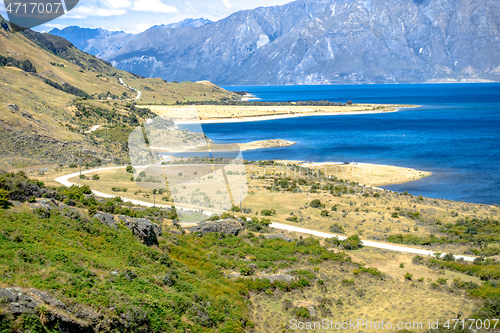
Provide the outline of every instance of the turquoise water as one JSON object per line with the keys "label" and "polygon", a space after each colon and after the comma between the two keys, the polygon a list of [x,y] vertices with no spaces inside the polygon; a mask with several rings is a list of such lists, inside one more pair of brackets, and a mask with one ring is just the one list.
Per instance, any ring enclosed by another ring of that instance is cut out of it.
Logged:
{"label": "turquoise water", "polygon": [[288,159],[319,162],[334,161],[350,161],[402,166],[433,172],[432,176],[417,181],[385,187],[392,190],[409,192],[415,195],[479,203],[500,204],[500,83],[489,84],[441,84],[395,85],[321,86],[224,87],[236,91],[246,90],[265,101],[326,100],[340,102],[351,100],[355,103],[382,103],[419,104],[420,108],[404,109],[394,113],[357,115],[305,117],[253,122],[217,124],[204,124],[203,129],[208,136],[216,141],[233,142],[245,142],[277,138],[298,142],[291,147],[244,152],[244,158],[250,160]]}

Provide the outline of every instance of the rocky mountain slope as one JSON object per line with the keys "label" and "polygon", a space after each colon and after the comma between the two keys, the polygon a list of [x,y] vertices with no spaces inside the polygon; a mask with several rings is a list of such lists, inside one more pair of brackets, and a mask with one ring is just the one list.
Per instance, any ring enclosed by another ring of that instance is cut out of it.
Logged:
{"label": "rocky mountain slope", "polygon": [[107,46],[111,52],[103,51],[103,58],[112,62],[116,67],[145,76],[158,76],[166,79],[209,80],[218,84],[234,85],[257,84],[309,84],[423,82],[434,81],[467,81],[498,80],[500,76],[500,3],[495,0],[299,0],[285,5],[238,12],[222,20],[198,28],[172,29],[161,27],[148,30],[115,49],[113,37]]}
{"label": "rocky mountain slope", "polygon": [[[85,52],[99,57],[103,59],[111,57],[128,43],[136,40],[137,35],[120,31],[110,31],[103,29],[95,29],[83,28],[76,26],[70,26],[62,29],[54,28],[49,33],[69,40],[79,49]],[[180,22],[164,25],[151,27],[151,29],[162,29],[197,28],[213,22],[206,19],[201,18],[199,19],[187,19]]]}

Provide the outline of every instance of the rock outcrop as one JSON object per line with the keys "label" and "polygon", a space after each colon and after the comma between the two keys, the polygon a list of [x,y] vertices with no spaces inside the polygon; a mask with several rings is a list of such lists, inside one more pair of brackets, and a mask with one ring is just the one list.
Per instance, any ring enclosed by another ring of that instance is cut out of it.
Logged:
{"label": "rock outcrop", "polygon": [[[0,307],[2,314],[2,320],[6,320],[6,316],[10,316],[14,320],[19,316],[28,314],[39,316],[46,326],[57,326],[60,332],[89,333],[94,333],[94,326],[100,326],[99,323],[104,321],[99,314],[89,308],[78,305],[67,306],[62,302],[53,296],[41,291],[34,289],[24,289],[14,287],[10,288],[0,288]],[[41,311],[42,307],[45,310]]]}
{"label": "rock outcrop", "polygon": [[118,218],[124,223],[126,227],[132,230],[133,234],[142,240],[143,243],[149,246],[158,244],[158,240],[157,238],[161,236],[161,227],[153,223],[148,219],[142,218],[134,218],[127,216],[123,215],[119,215]]}
{"label": "rock outcrop", "polygon": [[236,236],[244,229],[244,223],[239,219],[220,219],[222,220],[210,221],[203,221],[196,224],[195,226],[187,227],[185,229],[193,233],[201,233],[199,234],[216,233],[214,232]]}

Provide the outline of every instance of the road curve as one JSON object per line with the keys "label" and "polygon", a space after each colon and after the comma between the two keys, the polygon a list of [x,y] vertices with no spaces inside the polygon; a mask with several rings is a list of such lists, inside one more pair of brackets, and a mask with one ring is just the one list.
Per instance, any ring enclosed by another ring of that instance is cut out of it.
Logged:
{"label": "road curve", "polygon": [[[396,245],[380,242],[362,240],[364,246],[387,250],[410,254],[415,254],[429,256],[434,256],[436,252],[428,250]],[[272,223],[270,227],[275,229],[306,234],[323,238],[328,238],[337,237],[341,240],[347,239],[347,237],[330,233],[323,232],[279,223]],[[55,179],[55,181],[65,186],[69,187],[76,184],[70,182],[69,179],[79,176],[81,172],[77,172],[67,175],[61,176]],[[152,204],[147,202],[125,198],[121,198],[125,202],[129,202],[136,205],[140,205],[150,207],[173,208],[169,205]],[[82,174],[84,174],[108,170],[121,169],[125,166],[119,166],[117,167],[108,167],[90,170],[82,171]],[[91,191],[97,196],[107,198],[113,198],[118,196],[96,191]],[[456,260],[462,258],[466,261],[470,262],[474,261],[475,257],[459,255],[455,255]]]}

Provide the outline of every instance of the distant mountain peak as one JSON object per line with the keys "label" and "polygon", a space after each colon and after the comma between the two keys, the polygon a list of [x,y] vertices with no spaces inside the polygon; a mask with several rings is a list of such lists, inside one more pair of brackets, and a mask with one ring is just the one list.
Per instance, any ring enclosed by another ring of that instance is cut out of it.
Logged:
{"label": "distant mountain peak", "polygon": [[[167,80],[192,81],[207,80],[222,85],[397,83],[435,82],[499,81],[500,51],[500,0],[459,1],[448,0],[299,0],[281,6],[265,7],[237,12],[224,19],[206,24],[208,20],[190,19],[174,24],[155,27],[137,35],[132,39],[125,37],[107,37],[100,40],[101,57],[121,69],[145,76],[158,76]],[[74,42],[71,36],[66,36],[70,41]]]}

